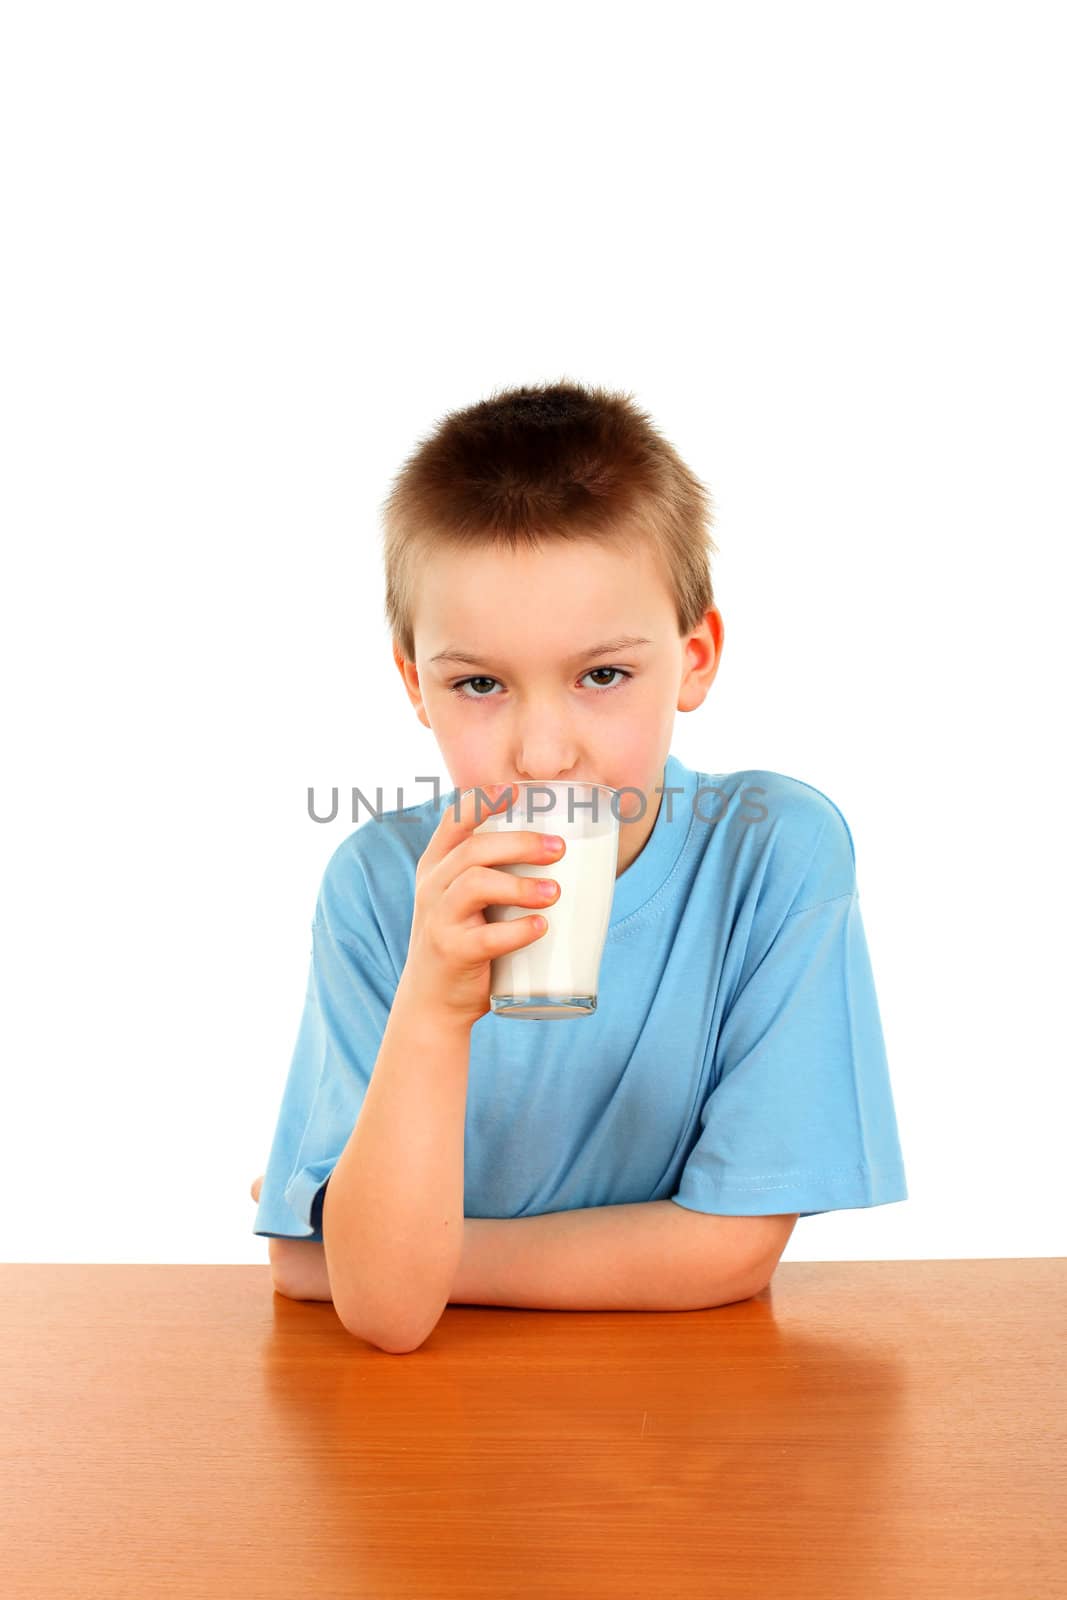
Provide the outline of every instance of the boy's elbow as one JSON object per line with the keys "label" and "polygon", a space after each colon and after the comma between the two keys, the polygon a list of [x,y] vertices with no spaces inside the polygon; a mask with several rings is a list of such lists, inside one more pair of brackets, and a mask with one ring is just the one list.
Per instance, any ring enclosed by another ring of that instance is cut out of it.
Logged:
{"label": "boy's elbow", "polygon": [[365,1334],[359,1333],[355,1336],[382,1352],[393,1355],[404,1355],[414,1353],[420,1348],[428,1335],[414,1342],[405,1339],[398,1342],[388,1339],[368,1338]]}
{"label": "boy's elbow", "polygon": [[335,1305],[339,1318],[346,1330],[353,1336],[386,1353],[399,1355],[413,1353],[426,1342],[440,1318],[436,1318],[431,1326],[415,1330],[398,1326],[378,1328],[368,1325],[358,1317],[345,1314]]}
{"label": "boy's elbow", "polygon": [[350,1312],[331,1291],[328,1281],[321,1283],[312,1279],[306,1269],[307,1263],[291,1251],[277,1251],[272,1255],[271,1278],[273,1291],[283,1297],[299,1301],[328,1300],[333,1302],[335,1311],[345,1330],[353,1336],[390,1354],[410,1354],[424,1343],[432,1328],[414,1337],[409,1330],[390,1329],[378,1330],[366,1326],[362,1318]]}
{"label": "boy's elbow", "polygon": [[374,1307],[367,1306],[367,1297],[343,1281],[339,1271],[335,1270],[330,1278],[334,1289],[332,1298],[337,1316],[349,1334],[389,1354],[405,1354],[414,1352],[427,1340],[440,1319],[447,1301],[440,1306],[430,1322],[426,1322],[424,1310],[421,1320],[415,1320],[418,1314],[415,1308],[378,1305]]}
{"label": "boy's elbow", "polygon": [[269,1250],[272,1286],[276,1293],[297,1300],[330,1301],[334,1298],[322,1244],[310,1240],[272,1237],[269,1244]]}

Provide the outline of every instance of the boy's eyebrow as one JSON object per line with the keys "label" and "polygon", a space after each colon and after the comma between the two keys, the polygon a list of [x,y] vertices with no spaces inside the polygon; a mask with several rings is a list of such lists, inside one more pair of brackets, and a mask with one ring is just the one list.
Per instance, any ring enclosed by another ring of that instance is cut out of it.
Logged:
{"label": "boy's eyebrow", "polygon": [[[568,659],[567,666],[598,655],[607,654],[623,649],[653,644],[650,639],[640,636],[622,636],[591,646]],[[492,665],[492,663],[456,649],[447,649],[436,654],[429,659],[431,663],[447,659],[478,666]]]}

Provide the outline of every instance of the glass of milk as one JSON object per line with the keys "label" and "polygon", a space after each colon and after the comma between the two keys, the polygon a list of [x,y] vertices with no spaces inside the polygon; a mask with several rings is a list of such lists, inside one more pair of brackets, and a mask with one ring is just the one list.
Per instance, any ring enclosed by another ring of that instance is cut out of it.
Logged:
{"label": "glass of milk", "polygon": [[[557,899],[540,909],[548,928],[531,944],[492,960],[490,1006],[497,1016],[531,1020],[561,1020],[590,1015],[596,1011],[600,965],[612,908],[619,850],[619,820],[613,800],[618,791],[601,784],[545,781],[519,782],[506,809],[489,815],[473,832],[528,830],[559,835],[565,840],[564,856],[550,863],[499,863],[495,869],[526,877],[551,877],[560,884]],[[493,904],[484,907],[487,921],[513,920],[530,914],[530,907]]]}

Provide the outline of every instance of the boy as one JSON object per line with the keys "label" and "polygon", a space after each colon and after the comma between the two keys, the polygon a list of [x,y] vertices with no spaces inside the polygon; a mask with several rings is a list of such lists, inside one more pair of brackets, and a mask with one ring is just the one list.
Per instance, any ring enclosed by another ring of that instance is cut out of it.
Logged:
{"label": "boy", "polygon": [[[773,772],[698,773],[669,752],[674,714],[701,706],[719,667],[724,630],[709,578],[709,500],[700,483],[629,397],[567,382],[512,390],[448,416],[402,467],[385,507],[386,610],[395,662],[419,720],[433,732],[456,789],[364,822],[330,856],[315,908],[307,999],[265,1175],[254,1186],[257,1234],[270,1238],[274,1287],[296,1298],[331,1298],[345,1327],[389,1352],[413,1351],[428,1337],[448,1302],[568,1309],[697,1309],[750,1297],[767,1285],[798,1217],[908,1198],[874,985],[860,913],[851,832],[835,804],[807,783]],[[476,824],[523,780],[591,781],[619,789],[620,850],[596,1013],[567,1025],[495,1017],[488,1006],[491,958],[541,937],[534,880],[500,870],[509,862],[543,863],[546,879],[563,853],[535,829],[475,835]],[[485,906],[522,905],[529,915],[489,923]]]}

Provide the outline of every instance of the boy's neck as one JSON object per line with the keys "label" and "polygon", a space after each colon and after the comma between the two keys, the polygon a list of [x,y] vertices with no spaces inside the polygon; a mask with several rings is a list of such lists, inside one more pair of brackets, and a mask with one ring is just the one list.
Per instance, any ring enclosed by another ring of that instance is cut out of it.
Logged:
{"label": "boy's neck", "polygon": [[643,816],[631,824],[621,824],[620,829],[619,855],[616,878],[629,868],[639,856],[650,838],[655,827],[663,797],[662,789],[666,779],[662,772],[650,795]]}

